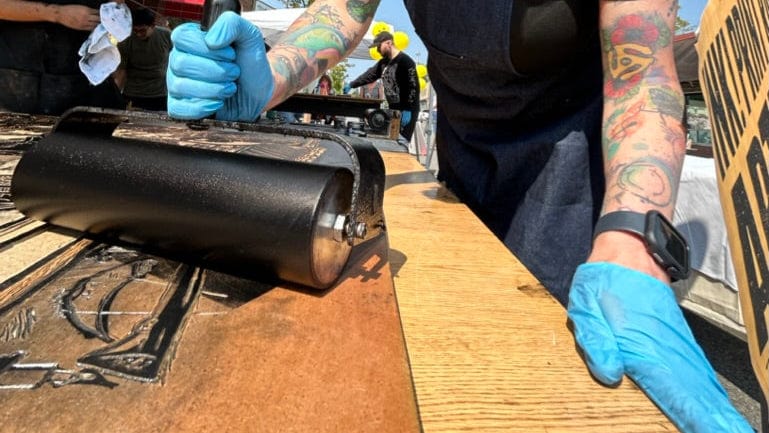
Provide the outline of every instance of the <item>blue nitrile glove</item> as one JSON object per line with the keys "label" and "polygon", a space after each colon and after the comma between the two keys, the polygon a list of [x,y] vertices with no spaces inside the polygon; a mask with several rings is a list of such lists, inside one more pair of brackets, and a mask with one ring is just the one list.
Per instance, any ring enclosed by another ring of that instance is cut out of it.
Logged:
{"label": "blue nitrile glove", "polygon": [[218,120],[254,121],[272,97],[274,85],[271,69],[267,60],[264,42],[260,30],[248,21],[233,12],[228,11],[222,14],[207,32],[202,32],[198,24],[188,23],[177,27],[172,34],[173,48],[170,55],[167,77],[169,114],[173,117],[184,119],[200,119],[215,113]]}
{"label": "blue nitrile glove", "polygon": [[575,339],[584,352],[587,365],[594,376],[605,385],[616,385],[626,373],[683,432],[753,432],[752,428],[733,406],[700,347],[695,341],[671,290],[666,284],[646,274],[611,263],[598,262],[582,264],[576,271],[569,297],[568,314],[574,326]]}
{"label": "blue nitrile glove", "polygon": [[410,123],[411,119],[411,112],[409,111],[403,111],[401,114],[401,124],[402,126],[406,126]]}

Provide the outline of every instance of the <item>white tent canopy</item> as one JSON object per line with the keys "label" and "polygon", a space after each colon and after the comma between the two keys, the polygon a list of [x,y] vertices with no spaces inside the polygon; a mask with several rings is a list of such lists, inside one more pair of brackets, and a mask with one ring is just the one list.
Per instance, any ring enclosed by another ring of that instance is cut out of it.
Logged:
{"label": "white tent canopy", "polygon": [[[289,8],[287,9],[280,9],[264,10],[243,12],[242,16],[260,28],[267,44],[274,45],[287,28],[307,9],[305,8]],[[359,59],[366,59],[371,60],[368,47],[372,42],[371,29],[369,28],[361,43],[356,47],[349,57]]]}

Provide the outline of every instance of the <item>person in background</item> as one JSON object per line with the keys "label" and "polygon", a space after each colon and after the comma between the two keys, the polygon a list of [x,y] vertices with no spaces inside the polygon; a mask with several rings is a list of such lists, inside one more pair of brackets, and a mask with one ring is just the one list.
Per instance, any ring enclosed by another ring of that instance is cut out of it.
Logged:
{"label": "person in background", "polygon": [[[328,96],[331,95],[336,95],[333,86],[333,82],[329,75],[323,74],[319,79],[317,84],[313,92],[315,94]],[[322,121],[325,125],[333,124],[335,116],[324,114],[314,114],[312,117],[313,120],[317,120]]]}
{"label": "person in background", "polygon": [[169,53],[172,46],[169,28],[155,26],[155,14],[149,9],[144,8],[132,10],[133,30],[131,35],[118,45],[121,56],[121,61],[120,65],[113,75],[115,81],[132,108],[140,108],[157,111],[166,111],[167,98],[166,81],[166,73]]}
{"label": "person in background", "polygon": [[395,47],[393,35],[385,30],[376,35],[371,47],[376,47],[382,58],[377,63],[351,82],[349,87],[356,88],[371,83],[381,79],[389,109],[401,110],[400,133],[407,141],[411,140],[419,110],[419,82],[415,62],[405,53]]}
{"label": "person in background", "polygon": [[333,83],[331,79],[326,73],[319,78],[318,83],[313,93],[321,95],[334,95]]}
{"label": "person in background", "polygon": [[80,71],[78,50],[94,28],[100,23],[99,7],[104,2],[100,0],[75,0],[66,3],[53,1],[0,0],[0,111],[7,111],[37,114],[58,115],[75,106],[92,106],[123,109],[126,105],[112,80],[106,80],[97,86],[91,85],[85,75]]}
{"label": "person in background", "polygon": [[[627,374],[683,432],[753,432],[748,422],[735,410],[705,355],[693,337],[669,285],[675,268],[647,250],[650,239],[633,227],[645,221],[661,223],[672,216],[685,149],[682,91],[676,75],[672,46],[677,0],[555,0],[543,3],[512,0],[404,1],[415,29],[428,48],[428,67],[441,109],[437,112],[437,141],[441,180],[467,204],[561,303],[566,304],[576,341],[592,376],[607,386],[616,386]],[[218,119],[249,121],[299,90],[352,52],[367,31],[380,1],[316,0],[292,25],[267,56],[260,30],[234,13],[225,12],[206,34],[190,23],[173,31],[174,50],[169,67],[169,114],[180,119],[200,119],[214,114]]]}

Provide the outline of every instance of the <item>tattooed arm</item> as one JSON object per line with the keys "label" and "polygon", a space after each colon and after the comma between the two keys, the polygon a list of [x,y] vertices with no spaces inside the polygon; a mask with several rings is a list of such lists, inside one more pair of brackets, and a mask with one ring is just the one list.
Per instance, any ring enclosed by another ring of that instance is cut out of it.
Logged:
{"label": "tattooed arm", "polygon": [[[675,67],[673,51],[674,22],[678,5],[676,0],[601,0],[600,9],[604,78],[603,148],[606,189],[602,214],[619,210],[631,210],[643,213],[652,209],[658,210],[669,218],[672,216],[685,149],[685,135],[682,124],[683,98]],[[597,237],[589,261],[609,261],[648,273],[665,282],[669,281],[667,274],[648,254],[637,254],[645,249],[641,238],[619,231],[604,232]]]}
{"label": "tattooed arm", "polygon": [[275,88],[272,99],[266,104],[268,109],[278,104],[308,84],[314,79],[346,57],[362,39],[370,24],[380,0],[317,0],[289,28],[282,38],[268,53],[268,59],[272,69],[275,82]]}
{"label": "tattooed arm", "polygon": [[[704,353],[695,340],[669,285],[669,277],[647,252],[641,238],[619,231],[606,231],[596,237],[588,263],[578,266],[569,295],[568,314],[585,361],[594,377],[605,385],[616,386],[627,374],[682,432],[753,432],[751,426],[733,406]],[[676,0],[600,0],[604,73],[604,111],[603,146],[606,183],[603,213],[626,209],[642,213],[654,208],[670,218],[673,211],[685,148],[682,123],[683,99],[675,68],[673,52],[673,24],[677,8]]]}

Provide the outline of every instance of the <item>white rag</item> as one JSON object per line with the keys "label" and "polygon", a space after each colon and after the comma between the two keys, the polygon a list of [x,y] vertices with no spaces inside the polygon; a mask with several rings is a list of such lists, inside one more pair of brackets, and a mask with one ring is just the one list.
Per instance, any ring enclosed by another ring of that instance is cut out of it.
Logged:
{"label": "white rag", "polygon": [[92,32],[77,52],[81,57],[79,64],[80,69],[86,76],[92,85],[97,85],[104,81],[110,74],[116,70],[120,63],[120,54],[116,44],[125,39],[131,34],[132,26],[132,20],[129,8],[123,3],[110,2],[102,4],[100,8],[100,23]]}

